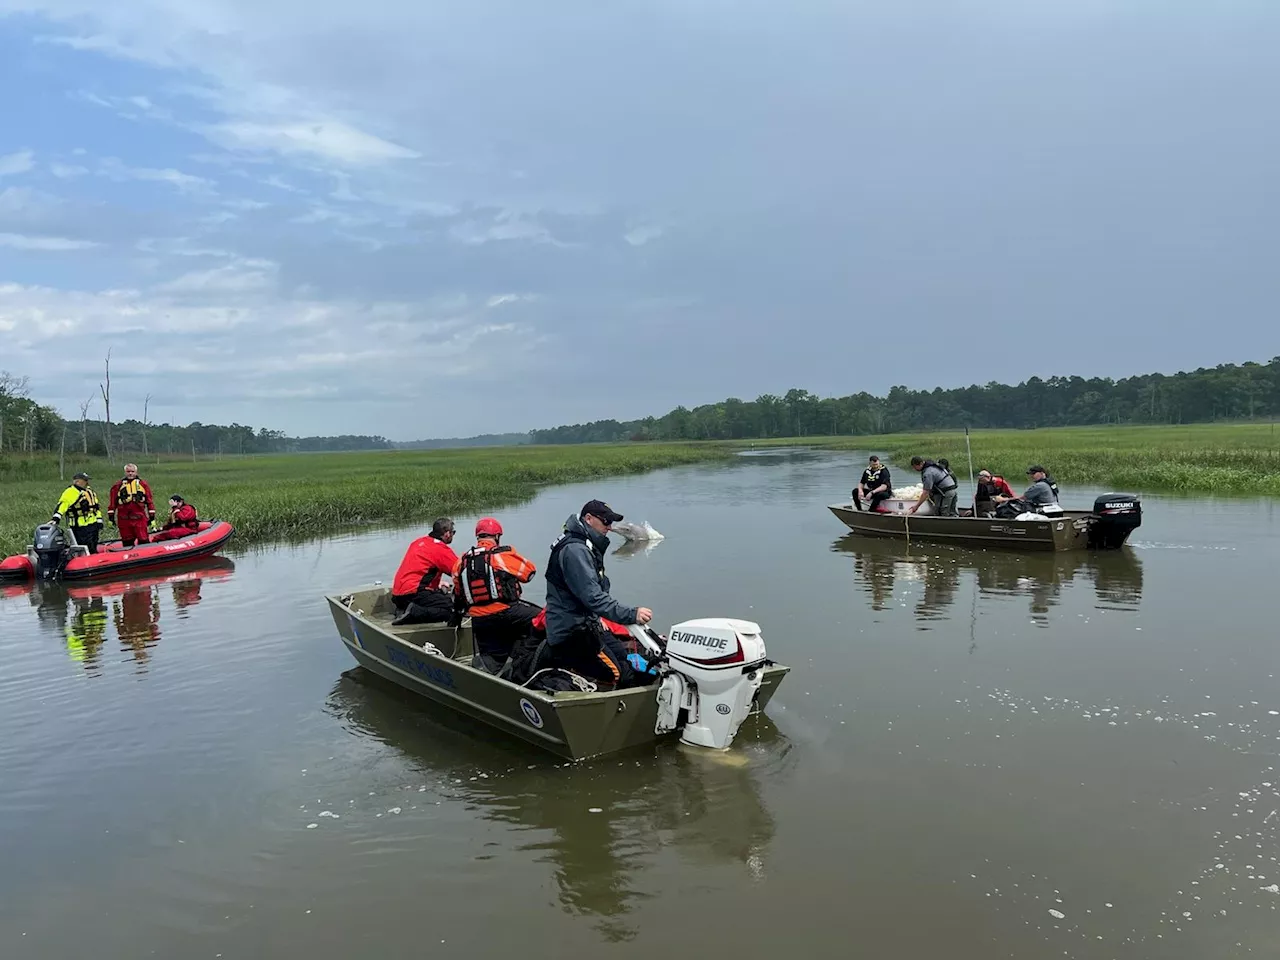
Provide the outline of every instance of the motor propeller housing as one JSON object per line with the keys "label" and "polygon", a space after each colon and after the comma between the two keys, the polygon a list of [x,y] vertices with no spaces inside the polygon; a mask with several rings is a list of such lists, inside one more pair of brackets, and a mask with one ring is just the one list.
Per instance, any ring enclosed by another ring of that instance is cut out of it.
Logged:
{"label": "motor propeller housing", "polygon": [[751,708],[762,682],[766,656],[765,644],[758,623],[730,618],[701,618],[676,624],[669,632],[664,655],[664,675],[659,688],[657,733],[680,728],[682,742],[718,750],[728,749]]}

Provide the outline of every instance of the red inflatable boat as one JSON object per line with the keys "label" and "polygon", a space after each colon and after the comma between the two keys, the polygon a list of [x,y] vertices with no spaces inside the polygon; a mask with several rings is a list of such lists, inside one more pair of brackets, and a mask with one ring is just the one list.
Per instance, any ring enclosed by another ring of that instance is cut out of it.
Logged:
{"label": "red inflatable boat", "polygon": [[58,531],[52,523],[37,528],[33,544],[26,554],[11,556],[0,562],[0,581],[28,580],[37,578],[70,581],[116,577],[136,571],[152,569],[210,555],[220,549],[234,534],[234,527],[225,520],[201,521],[197,532],[178,539],[125,547],[118,540],[100,542],[97,553],[91,555],[83,553],[84,547],[66,546],[62,547],[64,559],[56,554]]}

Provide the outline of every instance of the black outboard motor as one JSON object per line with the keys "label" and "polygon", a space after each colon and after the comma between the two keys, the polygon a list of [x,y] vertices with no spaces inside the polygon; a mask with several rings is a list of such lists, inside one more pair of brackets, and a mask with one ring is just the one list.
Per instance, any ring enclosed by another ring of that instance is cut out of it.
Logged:
{"label": "black outboard motor", "polygon": [[71,555],[71,546],[62,528],[56,523],[49,522],[40,525],[35,529],[32,545],[34,555],[33,562],[37,580],[50,580],[58,578]]}
{"label": "black outboard motor", "polygon": [[1093,519],[1088,531],[1088,545],[1093,548],[1108,549],[1117,549],[1123,546],[1131,532],[1141,524],[1141,503],[1137,495],[1124,493],[1110,493],[1096,498],[1093,510]]}

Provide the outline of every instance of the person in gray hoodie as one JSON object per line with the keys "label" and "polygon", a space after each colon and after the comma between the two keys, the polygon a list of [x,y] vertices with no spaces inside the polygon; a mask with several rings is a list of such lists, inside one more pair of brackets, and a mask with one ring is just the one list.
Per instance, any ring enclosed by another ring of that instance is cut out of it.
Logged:
{"label": "person in gray hoodie", "polygon": [[610,595],[610,581],[604,571],[604,555],[609,546],[608,532],[612,524],[624,518],[601,500],[590,500],[578,514],[567,519],[562,536],[553,544],[546,569],[546,649],[539,665],[564,667],[590,679],[620,687],[632,685],[636,679],[626,657],[626,650],[600,622],[601,617],[624,625],[649,623],[653,613],[648,607],[624,605]]}

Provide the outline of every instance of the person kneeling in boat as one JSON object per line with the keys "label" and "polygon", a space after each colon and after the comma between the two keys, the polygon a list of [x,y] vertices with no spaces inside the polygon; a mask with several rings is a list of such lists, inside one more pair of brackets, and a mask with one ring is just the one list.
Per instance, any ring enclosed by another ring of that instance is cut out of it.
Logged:
{"label": "person kneeling in boat", "polygon": [[993,474],[985,468],[980,470],[977,476],[977,489],[975,497],[975,511],[978,516],[987,517],[994,516],[996,500],[997,496],[1009,499],[1015,498],[1015,493],[1004,478]]}
{"label": "person kneeling in boat", "polygon": [[148,525],[156,516],[152,493],[147,482],[139,477],[137,465],[129,462],[124,468],[124,477],[113,485],[110,491],[108,510],[108,521],[116,524],[120,534],[120,541],[123,548],[148,543]]}
{"label": "person kneeling in boat", "polygon": [[434,520],[431,534],[417,539],[410,544],[394,577],[391,598],[397,614],[392,621],[393,625],[417,623],[450,622],[455,620],[452,591],[440,589],[442,575],[451,575],[459,557],[451,546],[455,531],[454,523],[450,518],[441,517]]}
{"label": "person kneeling in boat", "polygon": [[181,495],[173,495],[169,498],[170,518],[161,530],[151,535],[151,542],[174,540],[195,533],[199,531],[199,521],[196,508],[186,502]]}
{"label": "person kneeling in boat", "polygon": [[516,642],[532,635],[532,623],[542,608],[521,599],[522,584],[530,582],[536,572],[536,566],[507,545],[499,545],[504,530],[495,518],[485,517],[478,521],[475,528],[476,544],[462,555],[452,569],[455,610],[459,617],[470,615],[475,650],[475,666],[494,674],[499,673],[509,657]]}
{"label": "person kneeling in boat", "polygon": [[591,500],[565,522],[563,535],[553,544],[547,566],[546,642],[534,668],[560,667],[608,687],[621,688],[649,682],[637,675],[628,660],[627,648],[601,622],[601,616],[622,625],[646,624],[653,618],[650,608],[623,605],[609,594],[611,583],[604,571],[604,555],[609,545],[608,532],[612,524],[624,518],[601,500]]}
{"label": "person kneeling in boat", "polygon": [[99,500],[89,484],[90,478],[87,473],[79,472],[74,475],[72,484],[63,493],[51,518],[52,522],[59,523],[65,517],[77,544],[85,546],[90,554],[97,554],[99,536],[103,525]]}
{"label": "person kneeling in boat", "polygon": [[958,495],[958,486],[955,479],[946,468],[933,461],[915,455],[910,461],[912,468],[921,473],[922,492],[916,502],[908,512],[914,515],[926,499],[930,500],[937,515],[953,517],[957,516],[956,503]]}
{"label": "person kneeling in boat", "polygon": [[[1057,496],[1043,466],[1036,464],[1028,468],[1027,475],[1032,478],[1032,483],[1021,498],[1010,496],[997,496],[992,499],[998,506],[997,515],[1002,517],[1015,516],[1023,512],[1043,512],[1044,508],[1058,504]],[[998,508],[1007,504],[1013,504],[1002,510]]]}
{"label": "person kneeling in boat", "polygon": [[890,473],[875,454],[869,458],[869,465],[864,471],[857,487],[853,492],[853,501],[856,508],[861,511],[864,497],[868,502],[868,510],[874,512],[883,501],[892,497],[892,489]]}

